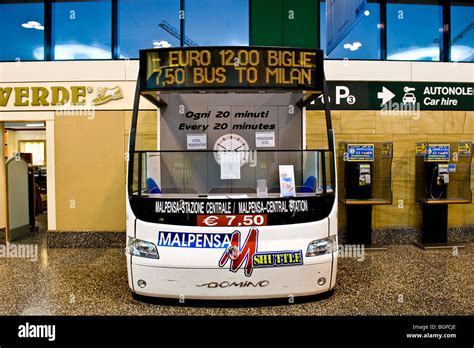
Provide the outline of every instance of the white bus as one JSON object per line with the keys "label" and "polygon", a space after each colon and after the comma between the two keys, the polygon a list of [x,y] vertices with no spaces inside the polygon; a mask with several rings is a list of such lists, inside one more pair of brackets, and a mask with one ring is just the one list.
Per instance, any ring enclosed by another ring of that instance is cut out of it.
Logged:
{"label": "white bus", "polygon": [[[182,299],[242,299],[279,298],[312,295],[332,290],[336,280],[337,256],[337,203],[334,140],[323,71],[323,54],[320,50],[283,48],[245,47],[189,47],[145,50],[140,51],[140,70],[136,91],[129,143],[126,222],[127,244],[126,251],[129,285],[135,297],[145,296]],[[327,149],[306,150],[306,117],[305,106],[322,92],[326,102]],[[157,123],[156,148],[138,149],[140,95],[157,105]]]}

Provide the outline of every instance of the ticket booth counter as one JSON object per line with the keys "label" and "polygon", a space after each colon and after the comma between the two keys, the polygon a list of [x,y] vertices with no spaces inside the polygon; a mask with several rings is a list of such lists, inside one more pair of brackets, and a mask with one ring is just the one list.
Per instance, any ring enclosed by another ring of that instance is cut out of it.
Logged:
{"label": "ticket booth counter", "polygon": [[[305,149],[305,106],[324,91],[323,51],[306,49],[248,47],[195,47],[145,50],[140,52],[140,69],[130,135],[127,198],[127,260],[129,284],[134,296],[149,296],[175,298],[218,299],[277,298],[318,294],[331,290],[335,286],[337,258],[337,217],[334,140],[329,107],[326,111],[328,149]],[[140,95],[157,105],[159,126],[157,148],[140,151],[135,148]]]}

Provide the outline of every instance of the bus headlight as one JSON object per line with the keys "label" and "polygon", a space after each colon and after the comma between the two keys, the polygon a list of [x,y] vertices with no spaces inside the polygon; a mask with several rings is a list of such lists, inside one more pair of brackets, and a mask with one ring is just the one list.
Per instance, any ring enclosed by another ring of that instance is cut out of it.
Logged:
{"label": "bus headlight", "polygon": [[153,243],[131,237],[128,237],[127,246],[127,252],[132,255],[137,256],[149,258],[159,259],[159,255],[156,247]]}
{"label": "bus headlight", "polygon": [[306,254],[306,257],[310,257],[322,255],[327,254],[329,254],[337,250],[337,241],[336,236],[332,236],[327,238],[316,240],[315,240],[309,243]]}

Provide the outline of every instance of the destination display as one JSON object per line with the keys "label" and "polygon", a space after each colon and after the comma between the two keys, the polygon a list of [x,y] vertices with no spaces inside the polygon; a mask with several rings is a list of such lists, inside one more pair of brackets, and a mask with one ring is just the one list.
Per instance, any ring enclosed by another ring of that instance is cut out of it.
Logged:
{"label": "destination display", "polygon": [[322,195],[318,196],[283,198],[249,199],[157,199],[132,197],[131,200],[135,207],[135,213],[138,219],[149,222],[175,225],[200,226],[214,227],[219,226],[265,226],[301,223],[321,220],[330,212],[334,199],[334,195]]}
{"label": "destination display", "polygon": [[269,89],[322,91],[323,79],[323,55],[322,50],[306,49],[247,47],[188,47],[184,48],[175,48],[140,50],[141,91],[192,90],[215,89]]}

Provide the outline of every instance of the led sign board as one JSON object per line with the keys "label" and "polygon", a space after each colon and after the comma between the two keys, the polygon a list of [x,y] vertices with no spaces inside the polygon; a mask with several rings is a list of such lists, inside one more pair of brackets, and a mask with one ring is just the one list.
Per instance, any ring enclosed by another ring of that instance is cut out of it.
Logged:
{"label": "led sign board", "polygon": [[304,90],[321,92],[323,83],[323,54],[321,50],[309,49],[246,47],[188,47],[184,48],[173,48],[140,50],[141,91],[157,91],[223,89],[284,90]]}

